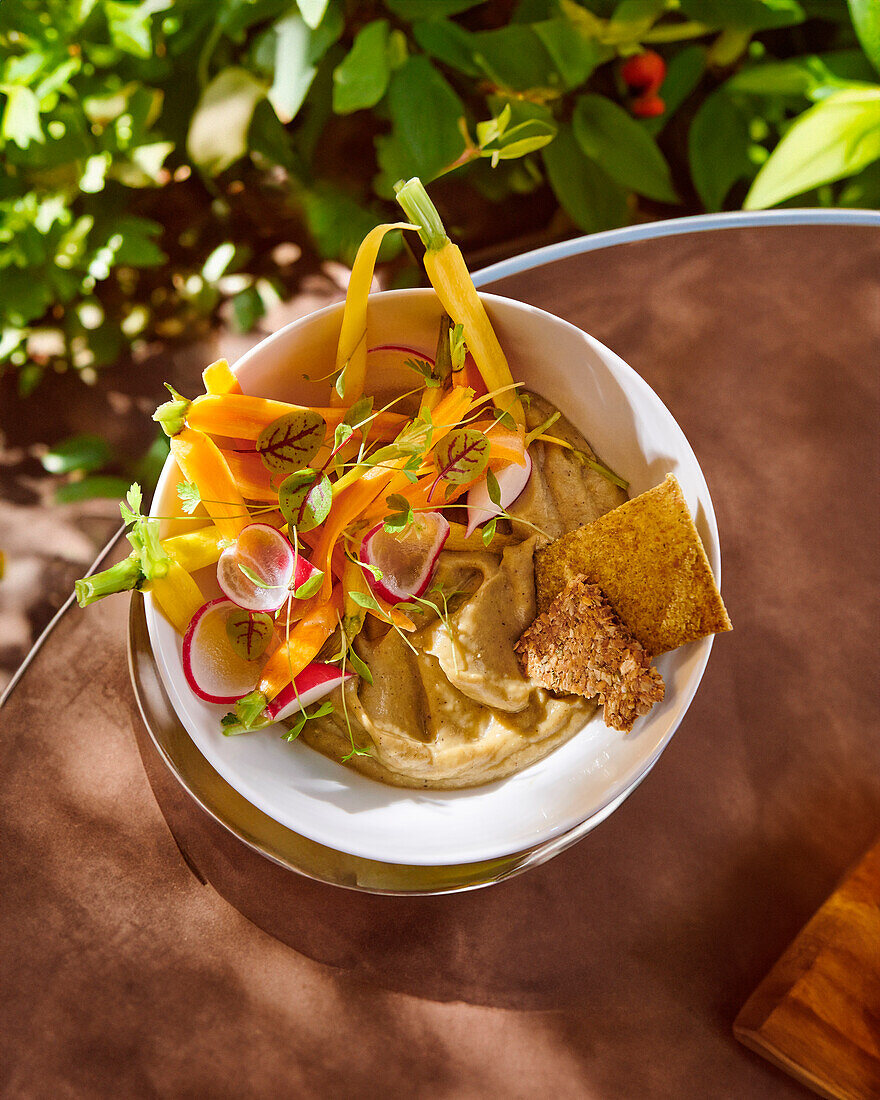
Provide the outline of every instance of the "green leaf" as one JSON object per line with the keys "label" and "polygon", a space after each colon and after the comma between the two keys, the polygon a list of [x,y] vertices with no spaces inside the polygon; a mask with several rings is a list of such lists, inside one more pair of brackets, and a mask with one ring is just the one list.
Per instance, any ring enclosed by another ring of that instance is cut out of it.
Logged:
{"label": "green leaf", "polygon": [[323,19],[328,7],[329,0],[297,0],[297,4],[302,15],[303,19],[308,26],[313,29],[317,28]]}
{"label": "green leaf", "polygon": [[328,515],[332,504],[332,485],[327,475],[309,469],[299,471],[288,476],[279,486],[279,508],[289,525],[304,533],[320,525]]}
{"label": "green leaf", "polygon": [[372,412],[374,398],[370,396],[364,396],[354,403],[347,411],[343,419],[343,423],[350,426],[354,429],[358,429],[366,426],[366,422],[369,418]]}
{"label": "green leaf", "polygon": [[423,19],[439,19],[458,14],[484,3],[486,0],[385,0],[386,7],[401,19],[412,22]]}
{"label": "green leaf", "polygon": [[815,187],[855,174],[880,157],[880,88],[872,89],[841,91],[820,102],[801,115],[787,131],[759,172],[744,202],[744,209],[763,209]]}
{"label": "green leaf", "polygon": [[255,449],[260,455],[264,464],[273,474],[288,473],[302,469],[308,465],[317,453],[324,441],[327,427],[324,418],[316,411],[309,408],[302,408],[281,416],[261,431],[255,443]]}
{"label": "green leaf", "polygon": [[582,151],[600,165],[618,183],[639,193],[662,202],[673,203],[679,201],[672,184],[669,167],[655,142],[639,123],[620,106],[604,96],[590,94],[580,96],[576,102],[572,123],[574,135]]}
{"label": "green leaf", "polygon": [[356,673],[369,684],[373,684],[373,677],[370,669],[355,651],[353,647],[349,647],[346,658]]}
{"label": "green leaf", "polygon": [[136,482],[129,485],[127,489],[123,490],[125,498],[120,504],[120,511],[122,519],[126,525],[131,524],[142,518],[141,513],[141,509],[143,501],[143,496],[141,486]]}
{"label": "green leaf", "polygon": [[474,59],[475,50],[472,33],[455,23],[443,20],[417,23],[413,26],[413,33],[417,43],[427,54],[451,68],[468,76],[476,78],[483,74]]}
{"label": "green leaf", "polygon": [[270,615],[260,612],[250,612],[243,609],[230,611],[226,620],[226,634],[233,650],[242,660],[252,661],[257,660],[265,651],[272,637],[274,629],[274,621]]}
{"label": "green leaf", "polygon": [[376,599],[371,592],[363,592],[351,590],[348,594],[352,601],[359,606],[369,609],[382,611]]}
{"label": "green leaf", "polygon": [[[321,256],[328,259],[338,259],[350,266],[364,237],[381,219],[379,215],[359,202],[351,194],[323,180],[320,187],[301,193],[301,199],[310,234]],[[397,256],[403,246],[400,234],[388,234],[382,243],[379,255],[381,260],[386,261]]]}
{"label": "green leaf", "polygon": [[389,38],[389,26],[387,20],[374,20],[358,32],[351,50],[333,73],[333,111],[338,114],[345,114],[373,106],[381,100],[387,89],[391,73],[390,61],[388,52]]}
{"label": "green leaf", "polygon": [[865,53],[872,63],[875,69],[880,73],[880,4],[875,0],[848,0],[849,8],[852,20],[856,33]]}
{"label": "green leaf", "polygon": [[310,58],[312,33],[304,20],[294,13],[277,22],[274,28],[276,42],[273,83],[268,93],[268,99],[281,123],[288,123],[296,116],[305,99],[317,71]]}
{"label": "green leaf", "polygon": [[141,4],[126,3],[119,0],[104,0],[103,6],[111,41],[119,50],[142,59],[149,59],[153,53],[151,21],[153,15],[166,10],[172,6],[172,0],[143,0]]}
{"label": "green leaf", "polygon": [[99,469],[111,460],[112,450],[107,440],[100,436],[82,433],[71,436],[52,447],[41,459],[42,467],[52,474],[64,474],[76,471],[90,472]]}
{"label": "green leaf", "polygon": [[667,5],[666,0],[621,0],[613,11],[606,35],[606,41],[613,43],[623,43],[638,42],[651,28],[663,13]]}
{"label": "green leaf", "polygon": [[426,181],[434,178],[458,157],[464,148],[464,141],[458,126],[459,119],[465,117],[465,109],[459,97],[426,57],[418,55],[409,58],[404,65],[393,73],[389,86],[387,101],[393,131],[390,137],[376,138],[379,162],[383,172],[381,184],[385,194],[391,194],[394,183],[401,179],[416,176]]}
{"label": "green leaf", "polygon": [[489,547],[495,536],[497,523],[497,517],[493,517],[483,526],[481,536],[485,546]]}
{"label": "green leaf", "polygon": [[7,85],[3,87],[7,97],[2,126],[2,136],[5,140],[14,142],[20,149],[26,149],[32,141],[42,144],[45,140],[40,122],[39,103],[37,97],[31,89],[23,85]]}
{"label": "green leaf", "polygon": [[600,62],[606,60],[609,52],[594,39],[584,34],[568,20],[559,18],[534,23],[530,26],[547,51],[561,78],[565,89],[573,89],[583,84]]}
{"label": "green leaf", "polygon": [[324,572],[321,570],[316,570],[316,572],[294,590],[294,596],[298,599],[306,599],[314,595],[322,586],[324,579]]}
{"label": "green leaf", "polygon": [[203,92],[190,122],[187,140],[187,150],[194,163],[210,175],[217,175],[247,152],[247,134],[256,105],[266,96],[266,86],[244,68],[230,67],[217,74]]}
{"label": "green leaf", "polygon": [[753,174],[756,168],[748,156],[751,143],[748,114],[729,97],[722,88],[710,95],[704,102],[693,119],[688,136],[689,158],[693,182],[708,212],[720,210],[727,194],[734,183]]}
{"label": "green leaf", "polygon": [[248,333],[265,313],[265,306],[256,286],[249,286],[234,296],[231,303],[234,326],[239,333]]}
{"label": "green leaf", "polygon": [[104,475],[93,475],[59,487],[55,490],[54,499],[59,504],[69,503],[98,498],[118,499],[125,491],[128,485],[126,480],[119,477]]}
{"label": "green leaf", "polygon": [[449,483],[455,485],[464,484],[479,476],[486,467],[491,443],[482,432],[475,429],[461,428],[448,433],[435,448],[434,454],[439,476]]}
{"label": "green leaf", "polygon": [[801,5],[794,0],[681,0],[680,9],[688,18],[715,27],[749,28],[755,30],[765,30],[799,24],[804,20],[805,14]]}
{"label": "green leaf", "polygon": [[529,26],[513,24],[498,29],[474,33],[471,37],[475,62],[479,70],[496,84],[517,91],[558,86],[562,83],[559,73],[541,39]]}
{"label": "green leaf", "polygon": [[193,514],[201,502],[201,495],[197,483],[185,481],[178,483],[176,489],[177,493],[183,512],[188,515]]}
{"label": "green leaf", "polygon": [[501,493],[499,484],[493,471],[489,468],[486,472],[486,476],[487,490],[490,501],[495,505],[501,507]]}
{"label": "green leaf", "polygon": [[556,139],[541,152],[553,191],[566,213],[584,231],[590,233],[623,225],[629,220],[626,193],[596,162],[584,155],[575,139],[570,126],[562,126]]}

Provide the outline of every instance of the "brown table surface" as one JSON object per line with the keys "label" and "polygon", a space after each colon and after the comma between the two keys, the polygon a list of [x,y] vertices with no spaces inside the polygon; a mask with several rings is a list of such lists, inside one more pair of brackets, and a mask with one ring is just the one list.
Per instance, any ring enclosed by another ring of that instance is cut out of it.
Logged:
{"label": "brown table surface", "polygon": [[[717,640],[700,692],[655,772],[598,831],[548,864],[486,891],[420,900],[360,895],[296,878],[285,884],[284,943],[258,928],[186,866],[154,797],[136,745],[137,718],[125,661],[125,598],[66,614],[0,713],[0,988],[0,1095],[14,1097],[439,1096],[470,1097],[797,1097],[802,1088],[733,1040],[730,1027],[740,1005],[846,869],[880,833],[880,743],[877,718],[878,368],[880,357],[880,232],[867,227],[738,228],[633,243],[569,258],[501,281],[488,288],[556,311],[608,343],[645,377],[678,419],[702,463],[716,507],[721,535],[725,597],[736,631]],[[224,876],[234,901],[266,927],[280,868],[254,871],[237,841],[215,837],[194,806],[190,828],[208,877]],[[167,774],[152,776],[161,801],[174,784]]]}

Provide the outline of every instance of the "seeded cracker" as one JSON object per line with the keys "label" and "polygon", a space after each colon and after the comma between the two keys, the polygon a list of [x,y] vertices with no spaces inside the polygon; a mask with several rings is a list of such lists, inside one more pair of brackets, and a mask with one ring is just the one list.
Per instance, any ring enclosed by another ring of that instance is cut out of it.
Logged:
{"label": "seeded cracker", "polygon": [[638,716],[645,714],[664,697],[664,683],[658,671],[651,667],[649,654],[628,632],[598,586],[587,583],[584,577],[576,577],[523,634],[515,648],[525,675],[555,692],[577,694],[589,697],[597,696],[604,709],[604,721],[610,728],[629,732]]}
{"label": "seeded cracker", "polygon": [[535,552],[535,570],[538,610],[543,612],[571,580],[580,575],[600,587],[632,635],[653,657],[705,636],[732,628],[698,533],[691,518],[680,487],[674,476],[668,475],[663,483]]}

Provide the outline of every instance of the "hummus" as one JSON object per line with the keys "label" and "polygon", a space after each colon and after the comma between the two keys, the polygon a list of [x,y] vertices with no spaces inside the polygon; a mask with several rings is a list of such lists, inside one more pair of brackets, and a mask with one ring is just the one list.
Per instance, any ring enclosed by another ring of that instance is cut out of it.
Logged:
{"label": "hummus", "polygon": [[[351,741],[371,754],[349,757],[347,764],[368,776],[393,785],[418,788],[464,788],[500,779],[542,758],[573,735],[595,711],[595,704],[576,696],[559,698],[522,676],[514,651],[515,642],[536,616],[533,558],[535,547],[591,521],[624,502],[626,494],[561,446],[536,442],[530,447],[534,470],[525,491],[510,509],[512,534],[518,541],[500,550],[442,552],[433,583],[441,585],[449,611],[441,616],[427,608],[406,640],[394,629],[377,635],[365,631],[354,644],[359,655],[372,671],[373,683],[354,677],[332,695],[333,714],[307,723],[300,737],[315,749],[340,762],[351,751]],[[592,456],[588,442],[563,417],[549,431]],[[530,428],[542,423],[554,410],[545,400],[532,396],[527,418]],[[516,519],[536,525],[542,534]]]}

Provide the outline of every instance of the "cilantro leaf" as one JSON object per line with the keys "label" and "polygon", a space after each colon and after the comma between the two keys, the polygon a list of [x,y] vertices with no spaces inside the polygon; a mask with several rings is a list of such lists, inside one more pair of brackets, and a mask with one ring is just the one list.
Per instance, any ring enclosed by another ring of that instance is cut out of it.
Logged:
{"label": "cilantro leaf", "polygon": [[200,491],[196,483],[185,481],[177,484],[177,494],[183,510],[185,514],[192,514],[201,502],[201,498]]}

